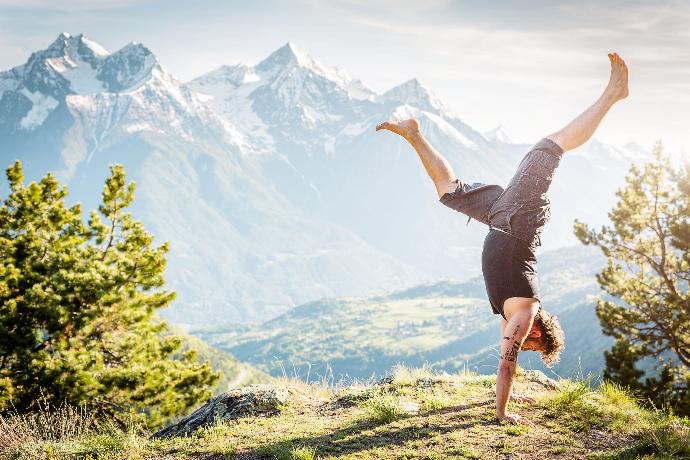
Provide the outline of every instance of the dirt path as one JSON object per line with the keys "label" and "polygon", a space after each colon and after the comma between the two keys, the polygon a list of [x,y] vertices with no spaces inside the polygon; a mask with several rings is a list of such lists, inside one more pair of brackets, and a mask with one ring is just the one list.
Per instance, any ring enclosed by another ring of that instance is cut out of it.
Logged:
{"label": "dirt path", "polygon": [[246,378],[247,376],[247,369],[243,367],[242,367],[237,377],[230,382],[228,384],[228,389],[240,386]]}

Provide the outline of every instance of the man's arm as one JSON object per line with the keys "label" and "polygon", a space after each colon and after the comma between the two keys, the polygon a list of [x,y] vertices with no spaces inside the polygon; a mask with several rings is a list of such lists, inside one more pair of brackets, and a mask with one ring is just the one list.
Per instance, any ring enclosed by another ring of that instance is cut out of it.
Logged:
{"label": "man's arm", "polygon": [[[529,403],[531,404],[537,402],[533,397],[517,394],[511,391],[509,398],[509,401],[515,401],[525,403]],[[504,319],[502,319],[501,330],[501,334],[499,342],[499,349],[503,342],[503,337],[505,337],[505,330],[508,322]]]}
{"label": "man's arm", "polygon": [[504,324],[500,347],[500,355],[498,369],[496,388],[496,417],[500,420],[506,420],[513,423],[521,423],[532,424],[527,420],[517,415],[506,412],[507,405],[511,395],[514,378],[517,366],[517,358],[523,342],[529,334],[532,324],[534,316],[533,309],[527,307],[513,314],[507,324]]}

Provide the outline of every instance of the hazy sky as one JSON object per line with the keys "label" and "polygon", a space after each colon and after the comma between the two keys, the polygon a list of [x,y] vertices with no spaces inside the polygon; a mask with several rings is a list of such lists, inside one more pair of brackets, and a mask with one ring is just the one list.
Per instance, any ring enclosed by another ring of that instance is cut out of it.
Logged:
{"label": "hazy sky", "polygon": [[630,69],[631,96],[613,109],[596,135],[601,140],[620,145],[634,141],[649,149],[656,139],[662,139],[672,152],[690,152],[690,1],[467,1],[425,0],[421,1],[303,0],[279,1],[81,0],[0,0],[0,70],[24,63],[31,51],[44,48],[62,31],[85,34],[113,51],[131,41],[142,42],[156,53],[164,66],[184,82],[224,64],[255,63],[289,40],[324,64],[342,68],[380,93],[414,76],[437,94],[469,124],[482,131],[503,123],[517,141],[533,142],[563,125],[597,98],[608,80],[607,51],[616,50],[625,58]]}

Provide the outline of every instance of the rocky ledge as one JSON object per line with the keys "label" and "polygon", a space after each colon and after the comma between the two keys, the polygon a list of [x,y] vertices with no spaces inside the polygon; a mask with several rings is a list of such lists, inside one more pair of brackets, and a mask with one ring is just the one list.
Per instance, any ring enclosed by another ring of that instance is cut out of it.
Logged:
{"label": "rocky ledge", "polygon": [[[190,415],[171,425],[157,432],[153,436],[159,438],[190,435],[200,428],[213,426],[220,422],[253,416],[269,416],[278,415],[283,407],[298,400],[303,404],[311,406],[321,406],[325,408],[346,407],[360,403],[376,394],[392,391],[396,385],[395,376],[391,375],[382,379],[373,385],[347,387],[335,392],[333,400],[316,400],[294,386],[256,384],[234,389],[214,397]],[[442,375],[416,377],[409,383],[413,386],[421,389],[439,386],[462,386],[462,383]],[[544,389],[555,390],[560,385],[540,371],[523,371],[520,378],[527,383]],[[405,412],[411,412],[410,408],[404,405],[401,409]]]}
{"label": "rocky ledge", "polygon": [[163,429],[154,434],[155,437],[188,436],[201,427],[212,426],[221,421],[236,419],[242,417],[264,414],[268,415],[279,414],[281,406],[286,404],[291,393],[294,389],[274,385],[257,384],[234,389],[214,397],[201,407],[188,416],[178,422]]}

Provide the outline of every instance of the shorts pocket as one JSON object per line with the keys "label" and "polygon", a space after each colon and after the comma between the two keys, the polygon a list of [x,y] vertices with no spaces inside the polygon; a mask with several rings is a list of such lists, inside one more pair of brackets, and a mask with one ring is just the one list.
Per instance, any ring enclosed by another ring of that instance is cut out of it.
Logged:
{"label": "shorts pocket", "polygon": [[509,204],[502,204],[499,206],[492,207],[488,215],[489,226],[510,233],[512,230],[512,219],[521,207],[521,203],[513,203]]}

